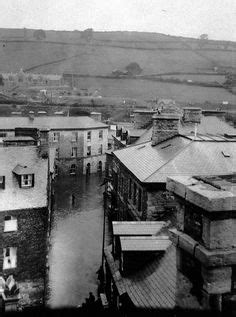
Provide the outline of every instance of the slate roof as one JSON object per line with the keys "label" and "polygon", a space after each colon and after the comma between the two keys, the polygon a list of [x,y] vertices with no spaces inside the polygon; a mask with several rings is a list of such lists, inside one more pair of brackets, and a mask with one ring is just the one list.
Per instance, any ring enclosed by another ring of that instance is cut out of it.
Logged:
{"label": "slate roof", "polygon": [[[0,191],[0,211],[7,210],[27,209],[34,208],[41,208],[47,206],[48,164],[48,159],[42,159],[39,155],[37,146],[13,146],[11,147],[0,147],[0,176],[5,176],[5,189]],[[21,173],[23,166],[27,166],[26,171],[34,174],[34,187],[30,188],[20,188],[16,176],[13,172]]]}
{"label": "slate roof", "polygon": [[139,235],[143,236],[154,235],[158,233],[164,226],[166,222],[160,221],[113,221],[112,224],[113,231],[113,235],[127,236],[132,235],[138,236]]}
{"label": "slate roof", "polygon": [[189,287],[189,281],[177,270],[176,261],[176,249],[174,245],[170,245],[166,252],[162,256],[158,255],[152,260],[151,259],[146,266],[128,276],[124,277],[120,274],[118,262],[115,262],[112,256],[110,247],[105,249],[105,257],[110,269],[111,273],[119,294],[120,295],[127,293],[133,303],[137,308],[154,309],[173,309],[177,307],[192,309],[202,309],[196,298],[190,294],[189,290],[186,287],[186,283]]}
{"label": "slate roof", "polygon": [[[197,129],[197,130],[199,134],[209,135],[213,135],[236,134],[236,129],[217,116],[202,116],[200,125],[199,123]],[[179,132],[180,134],[185,135],[194,134],[194,124],[192,123],[185,123],[182,121],[180,121]],[[150,141],[152,136],[152,127],[151,127],[145,131],[135,143],[135,144],[139,144],[145,142]]]}
{"label": "slate roof", "polygon": [[33,120],[28,117],[17,117],[11,116],[13,117],[0,117],[0,130],[12,130],[16,127],[29,127],[41,129],[42,128],[49,128],[52,130],[69,130],[74,129],[78,130],[85,129],[108,128],[108,126],[103,123],[96,121],[88,116],[72,117],[45,116],[36,117],[35,116]]}
{"label": "slate roof", "polygon": [[140,251],[166,251],[166,249],[170,246],[171,242],[168,236],[152,236],[140,237],[131,236],[129,237],[120,237],[121,249],[123,252]]}
{"label": "slate roof", "polygon": [[[155,146],[152,146],[150,141],[145,143],[132,146],[119,150],[113,152],[114,156],[118,158],[122,164],[126,166],[141,182],[148,183],[165,183],[168,176],[177,175],[185,175],[189,176],[194,175],[220,175],[235,172],[236,170],[236,140],[226,140],[223,138],[216,137],[216,139],[203,137],[193,141],[193,137],[188,138],[181,136],[176,136],[165,141]],[[223,154],[229,154],[228,158]]]}

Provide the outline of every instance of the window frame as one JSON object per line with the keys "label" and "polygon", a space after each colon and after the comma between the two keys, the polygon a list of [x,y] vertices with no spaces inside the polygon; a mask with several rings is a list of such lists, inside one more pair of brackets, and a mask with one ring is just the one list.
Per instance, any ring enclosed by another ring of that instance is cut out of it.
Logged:
{"label": "window frame", "polygon": [[71,142],[77,142],[78,138],[78,132],[76,131],[72,131]]}
{"label": "window frame", "polygon": [[92,135],[92,131],[87,131],[87,142],[91,142]]}
{"label": "window frame", "polygon": [[92,150],[91,145],[87,146],[87,156],[91,156]]}
{"label": "window frame", "polygon": [[76,173],[76,164],[71,164],[70,169],[70,175],[75,175]]}
{"label": "window frame", "polygon": [[[17,267],[17,247],[6,247],[4,248],[3,249],[3,270],[12,269],[18,268]],[[10,253],[9,254],[7,257],[6,253]],[[10,260],[10,264],[9,266],[9,262]],[[13,261],[14,258],[14,263]],[[5,264],[7,263],[8,265]]]}
{"label": "window frame", "polygon": [[101,144],[99,145],[98,154],[101,155],[103,154],[103,145]]}
{"label": "window frame", "polygon": [[72,147],[71,152],[71,156],[72,158],[76,158],[77,156],[77,147]]}
{"label": "window frame", "polygon": [[[5,233],[10,232],[14,232],[18,230],[18,225],[17,218],[12,216],[5,216],[4,219],[4,233],[7,232]],[[6,220],[6,217],[10,217],[10,219],[8,220]],[[12,225],[11,229],[10,227],[9,229],[10,225]],[[10,224],[8,223],[11,222]]]}
{"label": "window frame", "polygon": [[59,142],[60,136],[60,132],[53,132],[53,142],[56,142],[54,143]]}
{"label": "window frame", "polygon": [[103,140],[103,130],[99,130],[99,140]]}
{"label": "window frame", "polygon": [[5,189],[5,176],[3,175],[1,176],[0,177],[1,179],[2,177],[2,181],[0,183],[0,189]]}
{"label": "window frame", "polygon": [[[20,175],[20,187],[23,188],[30,188],[34,187],[34,174],[22,174],[24,175]],[[27,175],[27,179],[23,179],[26,177]],[[24,182],[27,181],[27,184]]]}

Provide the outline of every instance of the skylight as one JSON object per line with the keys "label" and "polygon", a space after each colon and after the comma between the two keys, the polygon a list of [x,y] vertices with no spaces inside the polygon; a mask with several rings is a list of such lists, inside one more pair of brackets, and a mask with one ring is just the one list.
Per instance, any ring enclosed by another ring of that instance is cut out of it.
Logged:
{"label": "skylight", "polygon": [[224,157],[230,157],[231,156],[230,153],[226,152],[227,151],[223,151],[221,152]]}

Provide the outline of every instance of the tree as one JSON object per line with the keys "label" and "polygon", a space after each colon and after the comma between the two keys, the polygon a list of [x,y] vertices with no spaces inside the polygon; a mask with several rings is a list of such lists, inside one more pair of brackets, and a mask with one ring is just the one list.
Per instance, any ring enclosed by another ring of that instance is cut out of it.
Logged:
{"label": "tree", "polygon": [[142,68],[140,67],[138,63],[134,62],[131,63],[126,66],[126,70],[128,71],[128,74],[133,76],[138,75],[142,72]]}
{"label": "tree", "polygon": [[46,38],[46,34],[44,30],[40,29],[39,30],[35,30],[33,34],[34,38],[36,38],[38,40],[42,40]]}
{"label": "tree", "polygon": [[199,38],[200,42],[199,40],[199,47],[202,48],[203,48],[203,46],[207,43],[208,39],[208,35],[206,34],[201,34]]}
{"label": "tree", "polygon": [[93,36],[93,29],[91,28],[89,28],[85,30],[81,33],[81,38],[86,40],[88,42],[92,40]]}

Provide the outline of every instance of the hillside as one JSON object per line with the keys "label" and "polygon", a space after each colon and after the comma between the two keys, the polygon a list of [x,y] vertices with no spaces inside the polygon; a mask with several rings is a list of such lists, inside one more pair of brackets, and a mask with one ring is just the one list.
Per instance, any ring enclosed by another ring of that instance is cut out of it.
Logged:
{"label": "hillside", "polygon": [[[142,79],[136,80],[129,78],[110,78],[114,69],[124,70],[127,65],[132,62],[138,63],[142,69],[142,75],[155,75],[168,73],[171,79],[171,73],[179,73],[187,79],[201,78],[199,76],[206,73],[212,77],[201,77],[203,82],[223,82],[222,75],[225,71],[236,69],[236,42],[208,41],[201,47],[200,40],[189,38],[176,37],[162,34],[134,32],[92,32],[92,38],[88,41],[81,36],[82,32],[76,31],[46,31],[46,38],[38,41],[34,35],[34,30],[0,29],[0,71],[5,72],[17,72],[21,67],[26,71],[41,73],[74,73],[81,77],[79,83],[87,88],[92,85],[101,91],[102,95],[109,96],[113,94],[122,97],[139,98],[143,99],[159,97],[174,98],[178,101],[201,102],[208,101],[217,103],[227,100],[231,103],[235,103],[235,96],[223,88],[198,87],[159,82],[153,82]],[[103,76],[102,80],[99,76]]]}

